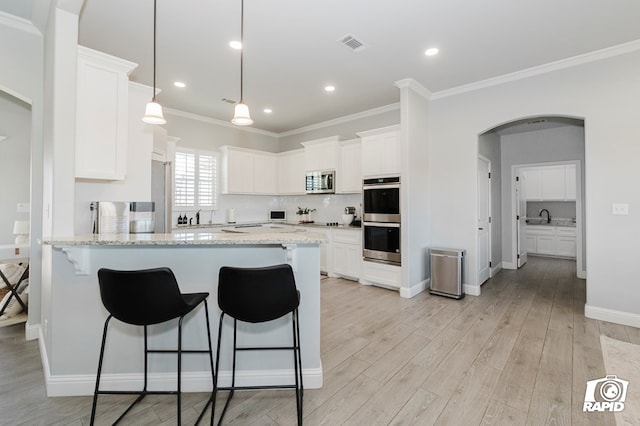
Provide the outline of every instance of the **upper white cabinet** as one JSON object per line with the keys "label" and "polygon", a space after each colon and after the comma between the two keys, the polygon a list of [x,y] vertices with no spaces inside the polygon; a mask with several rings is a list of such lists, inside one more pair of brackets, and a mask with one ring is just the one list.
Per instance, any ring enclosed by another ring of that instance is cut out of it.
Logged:
{"label": "upper white cabinet", "polygon": [[524,183],[524,195],[527,200],[549,200],[572,201],[576,199],[576,164],[567,164],[565,165],[558,165],[542,166],[522,168],[521,173]]}
{"label": "upper white cabinet", "polygon": [[400,137],[399,125],[395,125],[379,129],[356,133],[361,138],[362,148],[362,173],[363,177],[387,175],[401,175],[401,160]]}
{"label": "upper white cabinet", "polygon": [[340,137],[336,136],[300,143],[304,146],[305,158],[305,167],[306,171],[335,170],[337,166],[338,144]]}
{"label": "upper white cabinet", "polygon": [[77,74],[75,174],[76,178],[109,180],[124,180],[126,176],[126,169],[128,129],[128,75],[137,65],[133,63],[80,46],[78,45]]}
{"label": "upper white cabinet", "polygon": [[278,155],[278,194],[287,195],[294,195],[305,194],[306,190],[305,185],[305,153],[304,149],[283,152]]}
{"label": "upper white cabinet", "polygon": [[361,143],[359,139],[344,141],[339,142],[338,149],[338,166],[336,172],[336,193],[358,193],[362,191],[362,170],[361,166],[362,162]]}
{"label": "upper white cabinet", "polygon": [[221,154],[221,185],[223,194],[277,194],[277,158],[275,154],[229,146],[224,146],[220,148]]}

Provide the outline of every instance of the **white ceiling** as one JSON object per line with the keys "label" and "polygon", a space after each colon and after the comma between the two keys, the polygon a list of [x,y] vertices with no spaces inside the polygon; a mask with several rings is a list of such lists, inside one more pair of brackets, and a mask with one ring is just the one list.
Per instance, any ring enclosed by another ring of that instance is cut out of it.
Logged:
{"label": "white ceiling", "polygon": [[[640,39],[640,2],[633,0],[541,0],[526,3],[512,0],[321,0],[245,0],[244,100],[249,106],[257,129],[279,133],[399,102],[399,92],[393,82],[406,78],[413,78],[431,92],[438,92]],[[157,85],[162,91],[157,100],[164,106],[226,121],[233,115],[233,106],[220,99],[239,99],[239,52],[227,47],[230,40],[239,38],[240,0],[158,0]],[[86,0],[80,17],[79,44],[139,63],[130,79],[152,85],[152,0]],[[347,34],[352,34],[369,46],[358,53],[353,53],[335,41]],[[0,9],[29,19],[24,0],[1,0]],[[423,52],[434,45],[441,53],[434,57],[426,57]],[[330,83],[337,87],[334,93],[326,94],[322,87]],[[176,80],[184,81],[188,88],[178,89],[171,84]],[[266,106],[274,110],[270,116],[261,111]]]}

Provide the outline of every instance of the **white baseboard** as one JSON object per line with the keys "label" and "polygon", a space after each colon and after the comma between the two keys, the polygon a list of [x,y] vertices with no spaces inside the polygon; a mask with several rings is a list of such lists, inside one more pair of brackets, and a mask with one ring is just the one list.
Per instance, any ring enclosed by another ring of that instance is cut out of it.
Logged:
{"label": "white baseboard", "polygon": [[600,320],[635,327],[640,327],[640,314],[633,313],[592,306],[585,304],[585,316],[588,318]]}
{"label": "white baseboard", "polygon": [[[95,375],[55,375],[45,374],[47,393],[48,397],[67,396],[80,396],[93,395],[95,384]],[[294,370],[276,370],[258,371],[240,371],[236,373],[236,382],[238,386],[252,386],[285,385],[294,383]],[[142,389],[143,383],[143,373],[131,373],[129,374],[103,374],[100,383],[100,390],[134,390]],[[182,392],[212,392],[212,380],[210,372],[183,372],[182,377]],[[148,377],[148,388],[154,390],[176,390],[176,373],[150,373]],[[317,389],[322,387],[322,368],[316,369],[303,369],[304,388]],[[231,371],[223,371],[218,375],[219,387],[231,386]]]}
{"label": "white baseboard", "polygon": [[409,288],[401,287],[400,290],[400,296],[404,298],[411,298],[424,291],[429,288],[430,284],[430,278],[428,278],[416,284]]}
{"label": "white baseboard", "polygon": [[480,296],[481,292],[480,290],[480,286],[476,285],[467,284],[463,284],[463,288],[465,293],[465,295]]}
{"label": "white baseboard", "polygon": [[517,268],[517,263],[511,262],[504,262],[503,260],[502,264],[502,268],[505,269],[515,270],[519,268]]}
{"label": "white baseboard", "polygon": [[494,277],[495,276],[503,269],[503,265],[502,262],[497,265],[491,268],[490,271],[490,277]]}

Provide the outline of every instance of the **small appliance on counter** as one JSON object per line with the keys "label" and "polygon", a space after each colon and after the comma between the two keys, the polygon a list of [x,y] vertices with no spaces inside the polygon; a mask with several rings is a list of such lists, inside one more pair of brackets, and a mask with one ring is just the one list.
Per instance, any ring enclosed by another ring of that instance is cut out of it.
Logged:
{"label": "small appliance on counter", "polygon": [[155,226],[155,202],[130,202],[129,224],[130,234],[141,233],[153,233]]}
{"label": "small appliance on counter", "polygon": [[351,225],[355,217],[355,207],[345,207],[345,209],[344,213],[341,218],[342,224],[346,226]]}
{"label": "small appliance on counter", "polygon": [[227,210],[227,223],[231,224],[235,224],[236,223],[235,214],[235,209],[231,208],[230,208],[228,209]]}
{"label": "small appliance on counter", "polygon": [[272,222],[285,222],[286,220],[286,211],[282,210],[271,210],[269,213],[269,221]]}
{"label": "small appliance on counter", "polygon": [[92,229],[92,233],[97,234],[153,233],[155,224],[155,202],[125,202],[95,201],[90,203]]}

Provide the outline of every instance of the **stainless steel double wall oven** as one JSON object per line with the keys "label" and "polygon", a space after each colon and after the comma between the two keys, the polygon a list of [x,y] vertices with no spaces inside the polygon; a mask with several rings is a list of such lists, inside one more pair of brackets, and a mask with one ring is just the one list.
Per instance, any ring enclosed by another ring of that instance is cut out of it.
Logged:
{"label": "stainless steel double wall oven", "polygon": [[394,176],[392,177],[371,178],[363,180],[363,256],[366,261],[373,261],[397,265],[401,265],[401,242],[400,237],[401,231],[400,196],[400,177]]}

